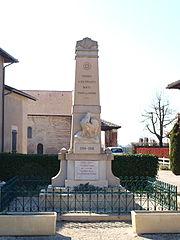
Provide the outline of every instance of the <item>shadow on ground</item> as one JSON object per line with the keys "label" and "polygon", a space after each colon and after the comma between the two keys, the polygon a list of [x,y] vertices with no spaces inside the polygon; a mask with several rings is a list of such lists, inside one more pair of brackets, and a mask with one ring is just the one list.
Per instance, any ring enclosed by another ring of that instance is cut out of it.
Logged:
{"label": "shadow on ground", "polygon": [[148,239],[153,240],[180,240],[180,234],[174,234],[168,233],[170,234],[142,234],[134,237],[134,239],[138,239],[138,240],[142,239],[143,240],[147,239],[148,240]]}
{"label": "shadow on ground", "polygon": [[57,234],[53,236],[0,236],[0,240],[71,240],[71,237],[67,237],[60,234]]}

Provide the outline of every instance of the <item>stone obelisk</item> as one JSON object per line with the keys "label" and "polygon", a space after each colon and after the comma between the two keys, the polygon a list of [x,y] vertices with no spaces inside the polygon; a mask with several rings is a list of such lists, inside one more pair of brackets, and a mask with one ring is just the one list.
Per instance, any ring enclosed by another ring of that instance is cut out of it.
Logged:
{"label": "stone obelisk", "polygon": [[52,186],[60,186],[71,187],[88,183],[95,186],[101,186],[105,187],[112,186],[117,186],[120,184],[119,179],[114,176],[111,171],[111,162],[113,159],[113,154],[104,152],[101,149],[101,125],[100,116],[101,110],[99,96],[99,84],[98,61],[98,46],[97,42],[92,40],[89,38],[84,38],[83,40],[77,41],[76,48],[76,62],[75,85],[73,97],[72,116],[71,141],[69,150],[62,149],[59,155],[61,162],[61,168],[59,173],[52,180]]}

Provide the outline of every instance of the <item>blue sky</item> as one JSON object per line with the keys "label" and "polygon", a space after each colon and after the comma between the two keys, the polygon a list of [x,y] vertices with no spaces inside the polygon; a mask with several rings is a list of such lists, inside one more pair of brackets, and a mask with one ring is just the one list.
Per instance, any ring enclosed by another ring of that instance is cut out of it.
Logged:
{"label": "blue sky", "polygon": [[1,32],[0,47],[19,59],[19,63],[8,68],[6,74],[6,84],[19,89],[62,90],[72,90],[74,85],[75,69],[75,47],[76,41],[88,36],[99,43],[99,60],[100,92],[102,112],[101,117],[106,120],[123,126],[119,131],[119,144],[127,144],[137,140],[141,137],[149,136],[141,122],[141,113],[148,108],[157,92],[163,92],[169,99],[171,107],[178,113],[179,109],[180,94],[178,90],[169,90],[165,89],[168,84],[180,78],[180,32],[179,28],[180,18],[180,1],[168,0],[67,0],[0,0],[1,8],[0,18],[1,22]]}

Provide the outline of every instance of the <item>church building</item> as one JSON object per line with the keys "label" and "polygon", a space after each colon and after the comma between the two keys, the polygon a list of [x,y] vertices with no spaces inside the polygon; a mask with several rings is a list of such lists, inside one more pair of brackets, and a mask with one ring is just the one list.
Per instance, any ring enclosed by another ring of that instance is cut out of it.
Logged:
{"label": "church building", "polygon": [[[21,91],[6,85],[5,84],[5,69],[11,64],[16,63],[19,61],[0,48],[0,100],[1,98],[0,107],[0,152],[26,153],[37,154],[53,154],[58,153],[61,148],[69,149],[70,145],[71,121],[72,117],[71,113],[72,101],[72,91],[51,91],[29,90],[25,90]],[[117,125],[103,120],[101,120],[101,130],[105,132],[105,147],[110,146],[117,146],[117,130],[121,127]]]}

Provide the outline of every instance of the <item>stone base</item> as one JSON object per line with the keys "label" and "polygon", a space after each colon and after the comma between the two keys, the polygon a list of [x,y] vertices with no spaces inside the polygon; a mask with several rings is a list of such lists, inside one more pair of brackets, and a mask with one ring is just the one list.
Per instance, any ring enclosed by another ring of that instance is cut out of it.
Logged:
{"label": "stone base", "polygon": [[131,192],[127,192],[124,188],[120,186],[116,188],[104,188],[100,191],[74,191],[73,188],[52,187],[50,184],[47,189],[42,189],[39,196],[39,201],[44,204],[49,212],[52,209],[60,213],[79,212],[106,213],[113,214],[117,214],[125,212],[125,213],[129,212],[134,209],[135,205],[135,200],[133,195]]}
{"label": "stone base", "polygon": [[69,187],[87,183],[91,184],[95,186],[112,187],[120,185],[120,179],[114,176],[111,169],[111,163],[113,159],[113,155],[111,153],[89,154],[76,154],[69,152],[71,153],[59,154],[60,161],[61,160],[59,173],[54,177],[52,179],[52,186],[57,187],[59,186],[64,187]]}
{"label": "stone base", "polygon": [[81,180],[75,180],[77,181],[69,180],[65,180],[65,187],[72,187],[77,186],[81,184],[84,184],[89,183],[91,185],[101,187],[108,187],[108,182],[107,180],[101,181],[83,180],[85,181]]}

